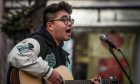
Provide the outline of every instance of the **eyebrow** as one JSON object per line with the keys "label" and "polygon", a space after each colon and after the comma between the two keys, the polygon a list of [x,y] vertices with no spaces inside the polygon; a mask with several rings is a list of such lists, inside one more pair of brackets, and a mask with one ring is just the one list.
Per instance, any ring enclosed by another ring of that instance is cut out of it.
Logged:
{"label": "eyebrow", "polygon": [[64,17],[71,18],[71,16],[63,15],[65,16],[63,16],[60,18]]}

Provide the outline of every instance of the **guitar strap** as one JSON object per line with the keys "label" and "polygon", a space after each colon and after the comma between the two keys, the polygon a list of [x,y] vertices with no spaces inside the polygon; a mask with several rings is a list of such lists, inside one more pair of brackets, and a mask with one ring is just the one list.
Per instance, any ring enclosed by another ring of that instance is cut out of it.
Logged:
{"label": "guitar strap", "polygon": [[47,84],[45,79],[42,78],[42,84]]}
{"label": "guitar strap", "polygon": [[19,73],[19,69],[17,68],[13,68],[15,69],[12,69],[10,77],[10,84],[20,84]]}
{"label": "guitar strap", "polygon": [[10,81],[11,83],[10,78],[11,72],[14,67],[10,66],[9,67],[6,80],[6,84],[11,84]]}

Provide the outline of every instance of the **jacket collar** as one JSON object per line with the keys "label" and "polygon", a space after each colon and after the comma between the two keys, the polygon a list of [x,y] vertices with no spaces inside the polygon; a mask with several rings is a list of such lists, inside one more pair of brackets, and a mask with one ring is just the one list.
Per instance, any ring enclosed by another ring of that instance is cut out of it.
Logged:
{"label": "jacket collar", "polygon": [[[41,25],[37,28],[37,29],[32,35],[38,34],[39,35],[43,37],[44,39],[45,37],[45,39],[48,44],[49,45],[53,47],[57,47],[57,46],[51,34]],[[61,47],[61,49],[64,44],[62,41],[58,47]]]}

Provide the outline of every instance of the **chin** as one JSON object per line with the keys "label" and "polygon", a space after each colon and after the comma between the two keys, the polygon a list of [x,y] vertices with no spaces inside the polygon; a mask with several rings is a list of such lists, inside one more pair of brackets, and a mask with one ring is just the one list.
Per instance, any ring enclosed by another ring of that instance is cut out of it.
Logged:
{"label": "chin", "polygon": [[71,37],[67,37],[69,38],[65,38],[65,41],[67,41],[71,39]]}

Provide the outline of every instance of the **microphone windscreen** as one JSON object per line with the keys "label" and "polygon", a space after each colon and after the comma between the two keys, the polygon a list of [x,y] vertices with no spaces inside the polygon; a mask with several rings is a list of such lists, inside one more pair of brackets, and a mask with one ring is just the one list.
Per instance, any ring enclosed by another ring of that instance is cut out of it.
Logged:
{"label": "microphone windscreen", "polygon": [[103,34],[98,38],[102,41],[106,41],[107,40],[106,35]]}

